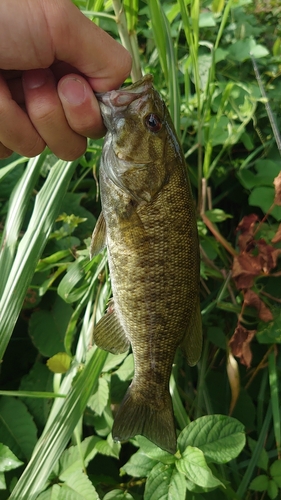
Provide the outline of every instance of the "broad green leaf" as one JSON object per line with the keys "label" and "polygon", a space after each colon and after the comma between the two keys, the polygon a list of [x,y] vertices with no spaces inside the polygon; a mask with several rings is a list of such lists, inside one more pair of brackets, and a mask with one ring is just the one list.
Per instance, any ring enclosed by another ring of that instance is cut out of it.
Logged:
{"label": "broad green leaf", "polygon": [[281,221],[281,207],[276,206],[271,210],[271,208],[274,202],[274,197],[275,195],[274,188],[266,187],[255,187],[249,197],[249,205],[256,206],[261,208],[265,214],[266,214],[270,209],[270,215],[274,216],[277,221]]}
{"label": "broad green leaf", "polygon": [[99,453],[100,453],[107,456],[111,456],[115,458],[119,458],[120,448],[121,450],[121,444],[118,442],[114,442],[111,434],[109,434],[106,440],[101,440],[97,442],[96,447]]}
{"label": "broad green leaf", "polygon": [[124,359],[128,356],[128,352],[125,352],[125,353],[114,355],[110,353],[109,353],[104,366],[103,368],[103,372],[108,372],[114,369],[121,364]]}
{"label": "broad green leaf", "polygon": [[185,428],[178,437],[178,441],[180,449],[183,453],[187,446],[192,446],[202,450],[207,460],[211,462],[220,463],[225,463],[236,457],[241,451],[245,444],[245,439],[244,426],[237,420],[231,417],[220,415],[210,415],[201,417],[194,421]]}
{"label": "broad green leaf", "polygon": [[131,494],[125,491],[114,489],[106,494],[103,498],[103,500],[134,500]]}
{"label": "broad green leaf", "polygon": [[29,333],[34,344],[41,354],[46,357],[50,357],[59,352],[64,351],[64,338],[69,321],[73,312],[72,307],[64,302],[61,298],[57,296],[53,305],[49,310],[43,310],[35,311],[30,318],[29,327]]}
{"label": "broad green leaf", "polygon": [[68,370],[70,366],[71,362],[71,358],[67,353],[63,352],[56,354],[50,358],[48,359],[47,363],[46,363],[50,371],[54,373],[66,373]]}
{"label": "broad green leaf", "polygon": [[186,496],[186,488],[185,479],[183,474],[179,473],[173,465],[166,465],[159,462],[152,470],[147,479],[144,495],[144,500],[185,500]]}
{"label": "broad green leaf", "polygon": [[281,460],[276,460],[270,467],[270,474],[272,478],[275,481],[279,488],[281,488]]}
{"label": "broad green leaf", "polygon": [[[261,468],[266,471],[268,470],[268,464],[269,460],[268,455],[265,449],[263,447],[257,462],[257,466]],[[248,436],[248,441],[250,449],[253,452],[255,449],[257,445],[257,442],[251,438],[249,437]]]}
{"label": "broad green leaf", "polygon": [[214,488],[222,485],[221,481],[214,476],[211,470],[208,466],[205,459],[203,452],[199,449],[191,446],[188,446],[183,453],[182,458],[176,461],[176,466],[179,471],[180,472],[186,475],[187,479],[197,485],[206,488]]}
{"label": "broad green leaf", "polygon": [[59,497],[62,500],[99,500],[99,497],[93,485],[87,476],[81,470],[77,470],[72,473],[62,485]]}
{"label": "broad green leaf", "polygon": [[17,459],[17,458],[8,447],[0,443],[0,472],[3,472],[11,470],[16,468],[23,464],[23,462]]}
{"label": "broad green leaf", "polygon": [[37,500],[61,500],[61,496],[60,495],[61,489],[59,485],[53,485],[53,486],[40,494],[37,498]]}
{"label": "broad green leaf", "polygon": [[87,406],[88,406],[99,415],[103,415],[102,414],[107,404],[109,396],[109,385],[106,379],[102,377],[100,377],[98,382],[98,386],[96,391],[94,393],[89,399]]}
{"label": "broad green leaf", "polygon": [[267,490],[269,483],[269,479],[267,475],[262,474],[252,480],[249,486],[250,491],[251,490],[258,491],[263,491]]}
{"label": "broad green leaf", "polygon": [[134,477],[146,477],[153,468],[157,463],[157,460],[154,460],[148,457],[142,450],[138,450],[135,454],[132,455],[126,464],[121,467],[120,472],[121,477],[126,474],[130,475]]}
{"label": "broad green leaf", "polygon": [[25,405],[21,400],[10,397],[2,397],[0,400],[0,442],[1,442],[11,449],[16,456],[25,459],[29,459],[37,440],[37,431],[34,422]]}
{"label": "broad green leaf", "polygon": [[268,495],[271,500],[274,500],[278,495],[278,487],[275,481],[276,480],[269,480],[269,482],[267,490]]}
{"label": "broad green leaf", "polygon": [[206,211],[205,213],[209,220],[216,223],[221,222],[229,218],[232,218],[233,216],[229,214],[226,214],[223,210],[219,209],[214,209],[212,210]]}
{"label": "broad green leaf", "polygon": [[91,436],[82,441],[79,446],[72,446],[64,451],[59,461],[59,477],[62,481],[66,481],[71,474],[77,470],[81,470],[88,465],[88,464],[94,457],[98,452],[96,448],[96,444],[100,441],[100,438],[95,436]]}
{"label": "broad green leaf", "polygon": [[131,380],[134,374],[134,361],[133,354],[129,354],[125,359],[121,366],[120,366],[116,372],[116,374],[119,378],[120,380],[124,381]]}
{"label": "broad green leaf", "polygon": [[[22,378],[20,386],[20,390],[27,391],[32,391],[49,392],[53,390],[53,375],[48,369],[45,364],[36,362],[31,369],[29,373]],[[23,398],[23,401],[31,414],[32,415],[37,426],[43,428],[47,420],[50,410],[50,400],[45,398],[37,399],[39,398],[32,398]]]}
{"label": "broad green leaf", "polygon": [[147,456],[153,460],[156,460],[161,462],[165,464],[171,464],[175,462],[176,461],[176,457],[170,453],[167,452],[163,450],[149,440],[143,436],[138,436],[137,435],[136,440],[140,447],[142,452],[146,454]]}

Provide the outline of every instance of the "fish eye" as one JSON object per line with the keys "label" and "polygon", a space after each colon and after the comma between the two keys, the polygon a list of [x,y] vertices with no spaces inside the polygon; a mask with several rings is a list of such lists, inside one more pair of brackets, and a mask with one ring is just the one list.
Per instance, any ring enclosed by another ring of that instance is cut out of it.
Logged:
{"label": "fish eye", "polygon": [[145,124],[147,128],[151,131],[156,133],[157,132],[162,128],[162,123],[160,119],[156,114],[150,113],[145,118]]}

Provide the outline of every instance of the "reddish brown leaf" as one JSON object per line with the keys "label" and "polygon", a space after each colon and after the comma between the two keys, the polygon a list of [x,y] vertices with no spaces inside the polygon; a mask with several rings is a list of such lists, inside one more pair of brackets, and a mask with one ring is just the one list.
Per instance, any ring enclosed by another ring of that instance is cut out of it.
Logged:
{"label": "reddish brown leaf", "polygon": [[237,231],[240,231],[241,233],[238,239],[238,245],[241,251],[245,250],[249,251],[249,246],[253,238],[255,227],[256,222],[259,220],[257,215],[255,214],[251,214],[249,215],[244,217],[241,221],[237,227]]}
{"label": "reddish brown leaf", "polygon": [[245,306],[254,307],[257,311],[260,319],[265,322],[271,321],[273,320],[273,316],[270,310],[265,304],[259,297],[256,293],[251,290],[246,290],[244,294],[244,304]]}
{"label": "reddish brown leaf", "polygon": [[280,255],[281,251],[280,249],[276,249],[272,246],[267,244],[264,239],[259,239],[256,243],[259,250],[259,255],[261,259],[261,263],[262,271],[266,274],[268,274],[275,266],[276,268],[278,256]]}
{"label": "reddish brown leaf", "polygon": [[276,243],[280,241],[281,241],[281,224],[280,224],[277,231],[275,235],[272,239],[272,241],[271,239],[272,243]]}
{"label": "reddish brown leaf", "polygon": [[232,276],[235,281],[237,289],[246,289],[251,287],[254,283],[254,278],[262,273],[262,268],[259,256],[253,256],[245,252],[235,257],[233,261]]}
{"label": "reddish brown leaf", "polygon": [[281,206],[281,171],[276,178],[274,180],[275,194],[274,203],[279,206]]}
{"label": "reddish brown leaf", "polygon": [[256,333],[256,330],[248,330],[245,328],[238,322],[237,326],[233,335],[229,342],[230,347],[233,355],[239,358],[241,363],[249,368],[251,364],[252,357],[252,353],[249,345]]}

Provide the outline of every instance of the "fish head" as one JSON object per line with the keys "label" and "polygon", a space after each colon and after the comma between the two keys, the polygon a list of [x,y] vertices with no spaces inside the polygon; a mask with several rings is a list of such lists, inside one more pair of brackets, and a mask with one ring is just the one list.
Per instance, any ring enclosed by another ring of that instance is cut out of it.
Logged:
{"label": "fish head", "polygon": [[161,97],[153,87],[153,79],[151,75],[146,75],[139,81],[130,86],[97,95],[100,105],[101,112],[107,131],[103,152],[102,165],[107,176],[121,189],[131,194],[136,201],[150,201],[161,189],[167,181],[173,160],[178,153],[179,146],[175,138],[175,134],[169,113]]}

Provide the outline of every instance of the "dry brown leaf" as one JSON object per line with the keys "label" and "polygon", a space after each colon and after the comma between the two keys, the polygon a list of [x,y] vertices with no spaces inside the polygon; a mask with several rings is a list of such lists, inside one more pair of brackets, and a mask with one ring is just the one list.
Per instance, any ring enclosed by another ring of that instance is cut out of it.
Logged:
{"label": "dry brown leaf", "polygon": [[281,206],[281,172],[280,172],[277,177],[275,177],[274,181],[275,193],[274,204],[280,206]]}
{"label": "dry brown leaf", "polygon": [[229,345],[231,349],[232,354],[240,359],[240,362],[244,365],[249,368],[251,364],[252,357],[252,353],[250,347],[250,343],[256,333],[256,330],[248,330],[245,328],[238,322],[237,326],[234,333],[229,342]]}
{"label": "dry brown leaf", "polygon": [[251,290],[246,290],[244,294],[244,305],[250,307],[254,307],[258,312],[259,317],[262,321],[266,322],[271,321],[273,320],[273,316],[270,310],[265,304],[259,297],[256,293]]}
{"label": "dry brown leaf", "polygon": [[280,255],[281,251],[280,249],[277,249],[272,246],[267,244],[265,240],[261,239],[256,242],[256,244],[259,250],[259,256],[261,259],[261,263],[262,271],[267,274],[275,267],[276,267],[277,263],[278,256]]}
{"label": "dry brown leaf", "polygon": [[253,256],[247,253],[242,253],[234,258],[232,272],[232,276],[238,289],[245,289],[249,288],[253,286],[255,277],[261,274],[262,268],[259,256]]}

